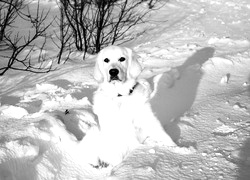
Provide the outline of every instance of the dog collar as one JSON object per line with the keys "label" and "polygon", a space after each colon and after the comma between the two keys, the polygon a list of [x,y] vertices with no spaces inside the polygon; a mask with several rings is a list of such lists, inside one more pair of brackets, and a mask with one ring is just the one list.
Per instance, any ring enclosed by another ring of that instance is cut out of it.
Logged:
{"label": "dog collar", "polygon": [[[137,82],[130,90],[129,88],[129,95],[131,95],[138,84]],[[123,95],[118,93],[118,97],[124,96]]]}

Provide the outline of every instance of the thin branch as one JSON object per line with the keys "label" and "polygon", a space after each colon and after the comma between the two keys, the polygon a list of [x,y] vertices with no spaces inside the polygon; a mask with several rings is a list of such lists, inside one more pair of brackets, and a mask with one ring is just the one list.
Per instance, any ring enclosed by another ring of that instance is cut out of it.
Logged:
{"label": "thin branch", "polygon": [[[45,25],[45,20],[48,16],[49,10],[45,13],[45,10],[40,11],[40,5],[38,0],[38,2],[35,16],[32,16],[29,7],[23,4],[25,2],[22,0],[12,0],[4,3],[8,3],[9,7],[14,7],[15,3],[19,3],[20,8],[15,8],[15,18],[11,20],[14,22],[17,17],[19,17],[32,24],[32,30],[29,30],[28,35],[20,35],[18,31],[16,34],[13,30],[5,31],[3,35],[3,40],[6,46],[7,46],[11,53],[9,56],[1,56],[7,61],[6,66],[0,69],[0,75],[4,75],[9,69],[26,71],[38,73],[45,73],[50,71],[52,67],[46,68],[42,68],[42,66],[38,67],[34,66],[34,62],[32,62],[32,54],[37,46],[35,42],[38,38],[43,37],[44,41],[41,46],[38,53],[38,62],[46,61],[46,54],[43,54],[47,38],[46,32],[51,25],[53,23],[51,22]],[[25,56],[21,58],[21,55]]]}

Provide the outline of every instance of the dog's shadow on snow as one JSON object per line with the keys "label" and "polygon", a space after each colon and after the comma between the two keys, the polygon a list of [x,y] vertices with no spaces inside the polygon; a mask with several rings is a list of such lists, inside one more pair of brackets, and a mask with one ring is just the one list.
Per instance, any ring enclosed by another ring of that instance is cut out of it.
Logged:
{"label": "dog's shadow on snow", "polygon": [[192,105],[196,97],[198,87],[203,74],[201,69],[202,65],[214,55],[215,48],[207,47],[202,49],[195,52],[192,56],[187,59],[183,65],[176,67],[174,76],[170,71],[163,74],[158,82],[158,87],[156,91],[156,95],[150,101],[153,111],[164,127],[167,132],[172,138],[176,142],[180,137],[180,129],[178,126],[179,121],[181,116],[192,107]]}
{"label": "dog's shadow on snow", "polygon": [[[249,169],[250,167],[250,158],[249,160],[250,154],[250,139],[248,138],[244,143],[242,147],[238,150],[240,151],[237,158],[237,155],[236,158],[233,163],[237,163],[239,168],[238,167],[238,171],[237,180],[245,180],[249,179],[250,175]],[[248,128],[249,130],[249,127]]]}

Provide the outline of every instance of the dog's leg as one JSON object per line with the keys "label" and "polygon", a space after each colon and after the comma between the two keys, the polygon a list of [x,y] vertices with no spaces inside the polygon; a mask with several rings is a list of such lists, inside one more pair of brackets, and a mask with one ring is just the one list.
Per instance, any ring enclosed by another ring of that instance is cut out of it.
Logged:
{"label": "dog's leg", "polygon": [[180,154],[190,154],[196,152],[195,148],[193,147],[181,147],[177,146],[173,140],[171,138],[165,131],[161,124],[155,116],[151,110],[150,106],[147,106],[143,108],[144,110],[140,112],[146,112],[142,114],[144,115],[137,116],[137,118],[140,117],[139,121],[137,120],[136,128],[139,141],[143,144],[146,144],[152,146],[162,146],[167,149],[173,152]]}
{"label": "dog's leg", "polygon": [[135,122],[135,126],[137,130],[137,132],[138,138],[141,143],[147,144],[169,146],[177,146],[172,139],[165,131],[158,119],[156,118],[151,109],[149,104],[144,104],[139,111],[142,113],[138,114],[137,115]]}
{"label": "dog's leg", "polygon": [[165,146],[169,146],[173,147],[177,146],[172,139],[164,130],[159,123],[159,125],[157,125],[155,121],[154,124],[152,124],[151,128],[145,127],[142,129],[139,135],[141,140],[143,144],[154,145]]}
{"label": "dog's leg", "polygon": [[96,127],[94,127],[87,132],[85,136],[78,144],[78,148],[79,154],[81,154],[82,161],[85,162],[94,167],[99,165],[99,161],[100,147],[99,143],[100,139],[100,133],[98,128]]}

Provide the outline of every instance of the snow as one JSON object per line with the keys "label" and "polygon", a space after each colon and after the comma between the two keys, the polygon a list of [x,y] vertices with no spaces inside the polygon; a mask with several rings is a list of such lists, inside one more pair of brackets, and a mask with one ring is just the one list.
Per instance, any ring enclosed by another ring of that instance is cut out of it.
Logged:
{"label": "snow", "polygon": [[[97,127],[96,117],[92,111],[92,98],[97,85],[92,76],[95,60],[95,56],[87,56],[86,60],[82,61],[83,53],[79,52],[72,53],[68,62],[57,66],[56,70],[43,74],[34,74],[26,72],[9,72],[0,78],[0,180],[43,180],[58,179],[62,180],[75,179],[228,179],[247,180],[250,176],[250,42],[249,32],[250,28],[250,2],[246,0],[171,0],[165,2],[161,8],[152,13],[147,22],[133,29],[134,33],[134,40],[125,44],[137,53],[140,62],[144,68],[141,76],[147,78],[155,92],[152,102],[152,108],[166,130],[178,145],[193,148],[192,152],[173,151],[167,147],[142,145],[131,152],[119,166],[96,169],[86,162],[97,149],[88,149],[88,143],[93,143],[92,139],[86,139],[85,134],[94,132]],[[41,6],[47,7],[52,6],[54,14],[57,10],[56,1],[44,0]],[[55,48],[47,48],[44,53],[55,57]],[[53,59],[44,63],[45,66],[53,63]],[[38,2],[33,0],[31,6]],[[37,57],[34,51],[33,59]],[[47,46],[52,47],[53,43]]]}

